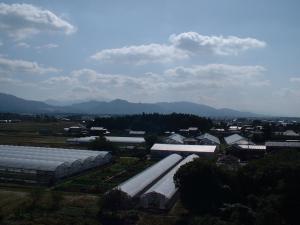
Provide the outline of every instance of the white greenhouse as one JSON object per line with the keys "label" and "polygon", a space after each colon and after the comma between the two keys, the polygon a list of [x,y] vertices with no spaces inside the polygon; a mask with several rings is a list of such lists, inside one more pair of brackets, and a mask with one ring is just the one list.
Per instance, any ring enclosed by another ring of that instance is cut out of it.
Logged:
{"label": "white greenhouse", "polygon": [[175,186],[174,180],[173,178],[175,174],[181,166],[187,163],[192,161],[196,158],[198,158],[198,156],[194,154],[188,156],[184,159],[170,171],[144,193],[141,197],[141,206],[145,208],[149,208],[166,209],[170,207],[176,198],[177,189]]}
{"label": "white greenhouse", "polygon": [[191,145],[171,144],[159,144],[155,143],[151,148],[151,156],[156,157],[163,157],[174,153],[179,154],[183,156],[187,156],[193,154],[197,154],[198,156],[209,157],[213,156],[215,151],[216,151],[217,147],[216,145]]}
{"label": "white greenhouse", "polygon": [[47,183],[52,182],[63,177],[69,176],[73,174],[78,173],[84,170],[99,166],[108,163],[111,159],[111,155],[109,152],[71,149],[53,148],[37,147],[23,146],[18,146],[0,145],[0,180],[11,180],[29,182]]}
{"label": "white greenhouse", "polygon": [[179,155],[177,154],[173,154],[161,160],[157,163],[150,167],[133,177],[116,187],[116,189],[118,189],[132,198],[136,197],[144,191],[155,182],[160,178],[169,170],[181,160],[183,158]]}

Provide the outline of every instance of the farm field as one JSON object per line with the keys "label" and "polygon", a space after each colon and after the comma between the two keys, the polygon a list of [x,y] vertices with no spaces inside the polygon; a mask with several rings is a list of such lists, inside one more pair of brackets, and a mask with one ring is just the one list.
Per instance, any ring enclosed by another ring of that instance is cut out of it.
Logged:
{"label": "farm field", "polygon": [[[91,224],[100,225],[101,203],[103,198],[103,194],[155,163],[155,160],[150,160],[145,157],[133,157],[128,153],[123,153],[115,156],[110,164],[89,170],[62,180],[51,186],[40,186],[27,184],[5,183],[0,183],[0,224],[7,225],[31,225],[38,224],[49,225],[68,224],[72,225]],[[0,124],[0,144],[37,146],[71,148],[86,148],[85,146],[71,145],[65,142],[68,137],[63,135],[63,128],[78,125],[76,122],[45,122],[28,121],[24,122],[7,124]],[[134,221],[141,225],[146,224],[152,224],[153,220],[156,224],[174,225],[178,218],[177,213],[183,210],[176,204],[174,208],[168,212],[155,214],[137,209],[126,210],[117,215],[130,221],[131,216],[135,217]],[[51,131],[48,135],[42,135],[39,131],[43,129]]]}
{"label": "farm field", "polygon": [[56,185],[53,189],[56,190],[70,192],[81,192],[87,193],[102,194],[126,180],[148,167],[154,163],[154,161],[142,160],[138,158],[132,157],[121,157],[116,159],[115,159],[113,163],[102,168],[92,170],[72,178],[70,178]]}
{"label": "farm field", "polygon": [[[154,161],[144,160],[133,157],[121,157],[114,160],[114,162],[106,166],[101,167],[67,179],[62,181],[54,186],[50,187],[25,186],[21,185],[0,184],[0,225],[5,224],[9,225],[16,224],[75,224],[100,224],[98,214],[100,209],[99,204],[104,193],[115,186],[133,176],[154,163]],[[140,224],[148,224],[149,214],[139,211]],[[168,224],[174,224],[169,222],[174,221],[174,215],[167,218]],[[160,221],[162,217],[158,216],[156,221]],[[82,223],[82,217],[88,218]]]}
{"label": "farm field", "polygon": [[[0,144],[13,145],[29,145],[34,146],[57,147],[71,147],[66,142],[67,137],[62,136],[63,130],[65,127],[69,127],[77,124],[73,122],[43,122],[25,121],[27,122],[0,124]],[[51,132],[49,135],[43,135],[39,134],[40,129],[45,129]]]}

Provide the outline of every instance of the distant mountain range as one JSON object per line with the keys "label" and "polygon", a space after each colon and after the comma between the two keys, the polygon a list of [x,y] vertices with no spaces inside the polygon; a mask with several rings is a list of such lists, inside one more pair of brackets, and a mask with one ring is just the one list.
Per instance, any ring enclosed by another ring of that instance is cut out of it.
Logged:
{"label": "distant mountain range", "polygon": [[186,113],[209,117],[257,117],[262,115],[248,112],[243,112],[227,108],[217,109],[206,105],[187,102],[170,102],[148,103],[134,103],[119,99],[111,101],[90,101],[62,106],[61,104],[57,104],[58,101],[53,100],[45,102],[37,101],[27,100],[8,94],[0,93],[0,112],[25,113],[31,113],[35,114],[44,113],[69,113],[92,114],[130,114],[151,113]]}

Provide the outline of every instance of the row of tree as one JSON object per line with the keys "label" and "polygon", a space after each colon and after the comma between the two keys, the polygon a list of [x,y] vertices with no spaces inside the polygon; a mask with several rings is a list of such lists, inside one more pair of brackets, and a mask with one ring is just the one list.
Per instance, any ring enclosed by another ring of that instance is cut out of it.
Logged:
{"label": "row of tree", "polygon": [[197,127],[201,129],[199,130],[205,131],[209,130],[212,126],[212,121],[209,119],[189,114],[175,114],[177,113],[169,114],[159,114],[156,113],[152,114],[141,114],[137,115],[117,116],[100,118],[96,118],[95,121],[91,122],[88,126],[102,126],[110,130],[121,130],[126,129],[139,130],[143,130],[149,132],[154,132],[173,131],[178,130],[184,128],[193,127]]}
{"label": "row of tree", "polygon": [[174,178],[177,186],[179,187],[181,201],[191,214],[190,219],[184,222],[187,224],[220,224],[227,225],[232,224],[255,225],[295,225],[299,224],[300,200],[300,153],[296,151],[286,151],[254,161],[236,171],[230,171],[222,167],[218,166],[212,161],[199,159],[180,168]]}

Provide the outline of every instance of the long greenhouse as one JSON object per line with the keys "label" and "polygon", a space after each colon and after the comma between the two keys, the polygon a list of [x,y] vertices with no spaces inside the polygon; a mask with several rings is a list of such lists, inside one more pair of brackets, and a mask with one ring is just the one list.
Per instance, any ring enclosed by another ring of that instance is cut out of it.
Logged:
{"label": "long greenhouse", "polygon": [[188,156],[179,163],[156,183],[151,187],[142,195],[141,196],[141,206],[145,208],[149,208],[166,209],[171,206],[172,203],[174,202],[177,191],[173,178],[175,174],[181,166],[187,163],[192,161],[196,158],[198,158],[198,156],[194,154]]}
{"label": "long greenhouse", "polygon": [[16,181],[32,183],[50,183],[67,176],[78,173],[85,170],[105,164],[110,162],[112,156],[109,152],[103,151],[80,150],[74,149],[51,148],[41,147],[20,146],[0,145],[0,180],[5,181]]}
{"label": "long greenhouse", "polygon": [[119,190],[126,194],[130,197],[133,198],[137,197],[150,186],[160,178],[174,166],[183,158],[179,155],[177,154],[173,154],[161,160],[157,163],[145,170],[128,180],[116,187]]}

